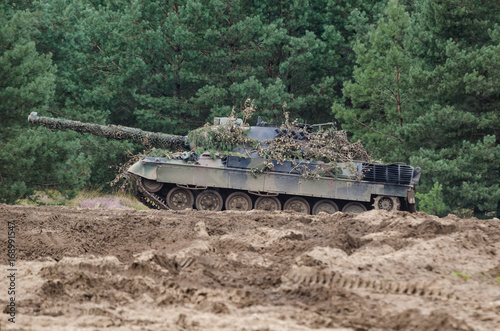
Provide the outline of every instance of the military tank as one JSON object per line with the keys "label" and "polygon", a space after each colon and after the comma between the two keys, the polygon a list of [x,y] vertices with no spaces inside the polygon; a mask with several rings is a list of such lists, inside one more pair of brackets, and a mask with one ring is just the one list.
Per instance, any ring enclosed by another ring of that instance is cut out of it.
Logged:
{"label": "military tank", "polygon": [[[214,125],[198,129],[185,136],[143,131],[136,128],[112,125],[103,125],[39,116],[34,112],[27,118],[31,123],[43,125],[50,129],[71,130],[112,139],[129,139],[146,146],[181,152],[174,157],[144,157],[129,168],[128,173],[136,178],[137,198],[149,208],[180,210],[191,208],[214,211],[225,210],[247,211],[252,209],[273,210],[291,210],[308,214],[333,213],[339,211],[356,213],[372,209],[416,211],[414,193],[421,174],[420,169],[402,163],[384,164],[372,163],[360,145],[350,144],[344,131],[332,130],[321,130],[322,125],[291,124],[276,126],[259,120],[255,126],[245,126],[242,120],[231,118],[215,118]],[[207,151],[207,143],[213,142],[221,151]],[[332,161],[333,154],[338,160]],[[313,131],[319,127],[318,133]]]}

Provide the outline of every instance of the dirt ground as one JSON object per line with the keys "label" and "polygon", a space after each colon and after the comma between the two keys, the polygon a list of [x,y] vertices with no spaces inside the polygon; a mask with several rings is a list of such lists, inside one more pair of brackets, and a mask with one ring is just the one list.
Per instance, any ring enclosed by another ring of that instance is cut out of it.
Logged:
{"label": "dirt ground", "polygon": [[16,324],[9,322],[6,307],[0,321],[0,330],[310,330],[500,330],[500,220],[460,219],[452,215],[441,219],[421,213],[369,211],[361,214],[303,215],[291,212],[228,212],[103,210],[60,207],[31,207],[0,205],[0,240],[1,262],[0,301],[4,308],[8,303],[7,226],[15,222],[16,262]]}

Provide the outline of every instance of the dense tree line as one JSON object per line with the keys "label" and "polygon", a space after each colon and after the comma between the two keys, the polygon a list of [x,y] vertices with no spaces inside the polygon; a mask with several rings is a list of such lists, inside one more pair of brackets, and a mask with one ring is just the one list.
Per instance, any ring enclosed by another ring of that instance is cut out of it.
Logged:
{"label": "dense tree line", "polygon": [[18,2],[2,1],[0,9],[0,128],[0,202],[13,202],[38,190],[54,188],[70,195],[85,186],[95,188],[112,179],[117,165],[126,161],[126,150],[139,151],[133,144],[62,132],[52,133],[43,128],[29,127],[26,118],[32,110],[47,115],[104,124],[120,124],[155,131],[183,134],[202,125],[215,115],[227,115],[249,98],[253,99],[260,115],[269,121],[281,122],[284,102],[293,117],[309,123],[335,120],[356,139],[361,139],[373,156],[385,162],[408,162],[423,169],[421,193],[429,192],[438,182],[447,209],[469,208],[478,213],[498,211],[500,196],[499,142],[500,58],[500,19],[495,1],[475,0],[464,3],[449,0],[377,1],[357,0],[279,1],[210,0],[148,1],[126,0],[39,0]]}

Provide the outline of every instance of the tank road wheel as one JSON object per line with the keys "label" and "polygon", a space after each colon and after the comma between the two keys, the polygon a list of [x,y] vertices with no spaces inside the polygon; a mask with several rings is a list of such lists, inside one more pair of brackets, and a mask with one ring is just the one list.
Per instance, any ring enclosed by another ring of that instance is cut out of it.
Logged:
{"label": "tank road wheel", "polygon": [[309,204],[304,198],[298,197],[294,197],[287,200],[284,205],[283,210],[291,210],[297,212],[308,214],[310,213],[310,208]]}
{"label": "tank road wheel", "polygon": [[338,211],[339,211],[339,209],[335,202],[325,199],[324,199],[315,203],[312,210],[312,214],[315,215],[319,214],[320,212],[324,212],[330,214],[332,214]]}
{"label": "tank road wheel", "polygon": [[277,210],[281,210],[281,204],[279,200],[275,197],[260,196],[256,201],[255,204],[255,209],[271,211]]}
{"label": "tank road wheel", "polygon": [[384,210],[391,211],[400,210],[400,202],[399,198],[395,197],[387,196],[377,196],[374,200],[374,202],[373,207],[378,210]]}
{"label": "tank road wheel", "polygon": [[183,210],[188,208],[192,208],[194,202],[194,198],[192,192],[186,188],[175,187],[168,192],[167,197],[167,203],[168,207],[174,210]]}
{"label": "tank road wheel", "polygon": [[198,194],[196,201],[196,209],[201,210],[218,211],[222,210],[223,200],[221,196],[217,191],[211,190],[205,190]]}
{"label": "tank road wheel", "polygon": [[142,184],[145,189],[149,192],[151,193],[155,193],[161,190],[163,186],[163,183],[152,180],[147,179],[145,178],[141,178]]}
{"label": "tank road wheel", "polygon": [[343,207],[342,212],[349,213],[360,213],[366,211],[367,209],[362,203],[356,202],[352,202],[348,203]]}
{"label": "tank road wheel", "polygon": [[248,211],[252,209],[252,201],[250,197],[246,193],[242,192],[234,192],[227,197],[226,202],[226,208],[227,210]]}

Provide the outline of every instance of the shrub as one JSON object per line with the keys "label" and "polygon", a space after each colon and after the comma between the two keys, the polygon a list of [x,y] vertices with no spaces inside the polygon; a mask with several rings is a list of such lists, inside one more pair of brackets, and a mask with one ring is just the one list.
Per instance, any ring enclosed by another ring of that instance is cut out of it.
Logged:
{"label": "shrub", "polygon": [[431,190],[427,193],[423,194],[417,192],[416,194],[418,210],[441,217],[446,216],[449,211],[449,209],[446,205],[443,200],[442,185],[436,182]]}

